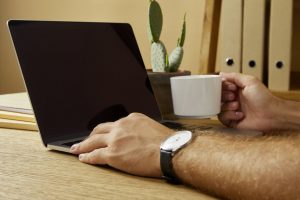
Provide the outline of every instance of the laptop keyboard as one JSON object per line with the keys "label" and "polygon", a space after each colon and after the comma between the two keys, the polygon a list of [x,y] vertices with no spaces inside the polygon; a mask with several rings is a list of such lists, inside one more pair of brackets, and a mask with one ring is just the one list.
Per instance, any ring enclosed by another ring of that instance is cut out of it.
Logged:
{"label": "laptop keyboard", "polygon": [[62,144],[65,146],[70,147],[74,144],[82,142],[84,140],[78,140],[70,142],[69,142]]}
{"label": "laptop keyboard", "polygon": [[161,124],[171,129],[179,129],[183,128],[183,125],[179,123],[171,121],[164,121],[162,122],[161,123]]}

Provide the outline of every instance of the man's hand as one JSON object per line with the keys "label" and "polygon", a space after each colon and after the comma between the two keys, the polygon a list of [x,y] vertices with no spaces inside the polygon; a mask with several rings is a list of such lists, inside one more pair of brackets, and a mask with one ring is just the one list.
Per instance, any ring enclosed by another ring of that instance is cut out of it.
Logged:
{"label": "man's hand", "polygon": [[95,128],[87,139],[82,142],[71,147],[71,153],[75,154],[79,154],[79,160],[85,163],[103,165],[107,165],[128,173],[141,176],[158,177],[163,176],[160,167],[160,145],[162,141],[174,132],[174,131],[163,126],[157,122],[142,114],[134,113],[115,122],[100,124]]}
{"label": "man's hand", "polygon": [[280,103],[280,99],[272,95],[270,91],[256,78],[248,75],[244,75],[237,73],[220,73],[223,80],[222,99],[223,104],[221,109],[222,111],[219,115],[219,120],[224,124],[230,127],[238,128],[243,129],[249,129],[262,131],[266,131],[276,129],[278,122],[276,118],[280,112],[278,109],[278,104]]}

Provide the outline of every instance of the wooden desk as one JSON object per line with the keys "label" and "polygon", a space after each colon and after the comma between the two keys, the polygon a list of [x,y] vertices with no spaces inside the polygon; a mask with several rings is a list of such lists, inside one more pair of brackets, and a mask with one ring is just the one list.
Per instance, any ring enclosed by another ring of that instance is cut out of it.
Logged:
{"label": "wooden desk", "polygon": [[196,190],[182,185],[172,185],[165,182],[164,180],[138,177],[126,174],[109,168],[89,165],[79,162],[76,156],[47,150],[42,144],[38,133],[29,131],[21,131],[5,129],[0,129],[0,199],[45,200],[57,200],[61,199],[65,200],[70,199],[75,200],[98,199],[144,199],[142,200],[151,199],[198,199],[215,199]]}
{"label": "wooden desk", "polygon": [[[38,133],[29,131],[20,131],[0,128],[0,199],[45,200],[66,200],[70,199],[74,200],[105,199],[141,199],[145,200],[150,199],[175,199],[204,200],[215,199],[196,190],[182,185],[170,185],[159,179],[143,178],[130,175],[109,168],[89,165],[79,162],[76,156],[53,151],[49,151],[43,146]],[[219,125],[218,121],[209,120],[209,122],[202,121],[202,125]],[[188,122],[193,123],[192,120],[181,120],[187,124]]]}

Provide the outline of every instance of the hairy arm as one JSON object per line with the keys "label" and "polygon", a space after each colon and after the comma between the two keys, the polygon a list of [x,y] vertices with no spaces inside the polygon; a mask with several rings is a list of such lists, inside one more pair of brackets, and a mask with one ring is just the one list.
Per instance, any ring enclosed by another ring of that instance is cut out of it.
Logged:
{"label": "hairy arm", "polygon": [[[211,133],[209,131],[199,133],[190,144],[177,153],[173,159],[173,164],[176,175],[185,183],[193,186],[207,192],[229,199],[300,199],[299,184],[300,186],[300,135],[279,135],[252,137],[240,136],[218,133]],[[162,173],[160,167],[160,143],[174,133],[174,131],[165,127],[142,114],[134,113],[126,117],[115,122],[99,124],[85,141],[72,146],[71,152],[75,154],[79,154],[79,160],[85,163],[103,165],[107,165],[131,174],[150,177],[161,177]]]}
{"label": "hairy arm", "polygon": [[175,172],[182,181],[199,189],[223,197],[231,199],[300,199],[299,187],[300,183],[300,137],[295,135],[293,136],[267,136],[251,138],[229,136],[210,134],[197,136],[192,143],[178,153],[173,160],[173,164]]}

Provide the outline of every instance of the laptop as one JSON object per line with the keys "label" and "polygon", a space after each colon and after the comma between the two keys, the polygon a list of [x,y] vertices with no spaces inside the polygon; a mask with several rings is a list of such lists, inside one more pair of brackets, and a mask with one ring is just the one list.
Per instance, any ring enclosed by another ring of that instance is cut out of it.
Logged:
{"label": "laptop", "polygon": [[[159,122],[163,122],[139,49],[131,25],[124,23],[78,22],[44,21],[10,20],[8,25],[21,70],[34,112],[42,140],[45,146],[51,149],[68,152],[71,145],[86,138],[97,124],[115,121],[133,112],[142,113]],[[166,122],[174,128],[181,126],[176,123]]]}

